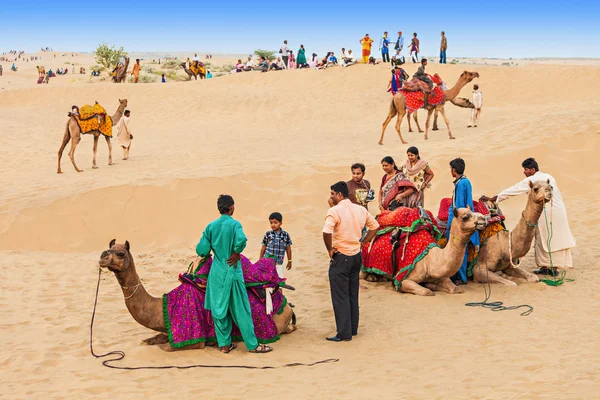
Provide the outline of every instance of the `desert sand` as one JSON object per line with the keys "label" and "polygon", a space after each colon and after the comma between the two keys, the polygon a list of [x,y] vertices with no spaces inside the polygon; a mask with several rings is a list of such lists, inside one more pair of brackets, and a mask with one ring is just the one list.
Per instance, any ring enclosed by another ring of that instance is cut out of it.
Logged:
{"label": "desert sand", "polygon": [[[463,156],[475,195],[494,194],[523,178],[520,162],[531,155],[558,181],[577,243],[570,282],[556,288],[540,284],[492,288],[492,299],[510,305],[531,304],[535,312],[524,318],[516,311],[494,312],[464,304],[485,299],[482,286],[470,283],[462,295],[440,294],[426,298],[396,293],[389,283],[362,283],[360,335],[348,343],[328,343],[323,338],[335,332],[327,275],[328,260],[321,236],[330,183],[350,179],[349,165],[360,160],[367,165],[366,177],[376,186],[383,175],[378,161],[387,154],[404,161],[406,149],[390,125],[382,147],[377,144],[391,97],[385,90],[390,71],[385,65],[229,75],[205,81],[136,84],[89,83],[89,76],[69,75],[52,78],[49,85],[36,85],[35,62],[21,63],[15,74],[6,62],[0,81],[0,331],[4,349],[0,360],[2,397],[9,399],[58,398],[251,398],[280,397],[291,399],[387,398],[474,399],[593,399],[600,393],[600,290],[598,258],[600,172],[596,160],[599,149],[600,65],[587,59],[581,63],[546,60],[510,66],[474,64],[430,65],[427,71],[439,73],[450,87],[464,69],[479,71],[484,108],[478,129],[466,129],[470,111],[446,105],[456,140],[449,140],[443,121],[428,141],[402,124],[404,138],[417,147],[436,173],[431,190],[426,195],[426,207],[437,214],[439,200],[453,191],[448,161]],[[256,261],[270,211],[283,212],[285,228],[294,240],[294,264],[287,281],[298,289],[288,295],[298,317],[298,330],[275,343],[269,355],[251,355],[242,347],[226,356],[212,348],[170,353],[140,343],[154,333],[138,325],[125,309],[120,289],[112,273],[102,272],[94,335],[96,353],[122,349],[127,354],[120,366],[149,366],[202,364],[264,366],[338,358],[337,364],[267,370],[208,369],[121,371],[105,368],[89,353],[89,325],[96,287],[99,255],[113,238],[130,241],[138,272],[148,292],[157,296],[177,286],[177,275],[186,269],[205,225],[217,216],[216,197],[225,192],[236,198],[236,214],[250,239],[245,254]],[[76,173],[65,153],[62,161],[63,175],[56,174],[56,157],[71,105],[99,102],[112,114],[120,98],[128,99],[134,138],[129,161],[121,161],[121,149],[113,142],[114,166],[108,166],[106,141],[99,141],[98,170],[92,170],[92,137],[84,136],[75,156],[84,173]],[[522,196],[501,204],[510,229],[516,224],[527,199]],[[84,66],[94,64],[90,55],[64,58]],[[533,249],[522,262],[526,270],[534,270]],[[405,70],[412,75],[417,66],[408,63]],[[471,84],[460,95],[470,98]],[[61,66],[49,61],[45,68]],[[419,114],[424,127],[425,112]]]}

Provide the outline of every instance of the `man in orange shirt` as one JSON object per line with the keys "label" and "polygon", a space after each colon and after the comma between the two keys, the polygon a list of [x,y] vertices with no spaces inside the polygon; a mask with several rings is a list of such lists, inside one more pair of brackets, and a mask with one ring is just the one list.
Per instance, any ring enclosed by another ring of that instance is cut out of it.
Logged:
{"label": "man in orange shirt", "polygon": [[[357,335],[359,319],[359,275],[362,262],[361,246],[373,239],[379,226],[377,222],[365,207],[354,204],[348,199],[349,188],[346,182],[340,181],[331,186],[331,192],[330,201],[334,206],[328,210],[323,230],[323,237],[330,259],[329,277],[331,294],[336,323],[337,335],[325,339],[336,342],[352,340],[352,336]],[[361,243],[361,231],[366,224],[368,232]]]}
{"label": "man in orange shirt", "polygon": [[140,70],[141,70],[140,60],[136,58],[136,62],[133,67],[132,74],[133,76],[134,74],[134,83],[138,83],[139,79]]}

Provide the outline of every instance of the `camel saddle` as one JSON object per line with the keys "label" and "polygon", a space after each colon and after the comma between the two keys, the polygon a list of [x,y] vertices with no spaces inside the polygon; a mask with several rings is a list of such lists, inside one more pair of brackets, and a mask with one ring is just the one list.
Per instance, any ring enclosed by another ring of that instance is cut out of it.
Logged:
{"label": "camel saddle", "polygon": [[79,108],[79,115],[71,113],[69,113],[69,116],[74,118],[79,126],[82,134],[89,133],[93,131],[98,131],[107,137],[112,137],[112,120],[104,108],[96,102],[94,105],[85,105]]}
{"label": "camel saddle", "polygon": [[[417,79],[413,79],[402,87],[400,91],[403,95],[405,99],[406,108],[409,113],[411,113],[425,106],[425,92],[430,89],[427,84]],[[436,106],[444,103],[446,95],[440,86],[435,86],[429,94],[428,101],[428,105]],[[412,87],[408,84],[416,80],[427,88],[427,90],[422,90],[412,91],[408,88]]]}

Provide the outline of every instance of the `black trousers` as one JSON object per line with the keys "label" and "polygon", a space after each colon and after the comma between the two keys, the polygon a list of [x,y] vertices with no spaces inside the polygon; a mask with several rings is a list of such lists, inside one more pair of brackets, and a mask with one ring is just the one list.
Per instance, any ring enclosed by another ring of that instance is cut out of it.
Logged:
{"label": "black trousers", "polygon": [[390,62],[389,52],[382,52],[382,62]]}
{"label": "black trousers", "polygon": [[349,256],[339,253],[335,254],[330,263],[329,275],[331,296],[334,310],[337,332],[337,336],[342,339],[351,339],[353,335],[357,335],[359,320],[359,277],[362,260],[362,256],[360,252],[357,255]]}
{"label": "black trousers", "polygon": [[288,60],[289,56],[282,56],[282,59],[287,69],[288,65]]}

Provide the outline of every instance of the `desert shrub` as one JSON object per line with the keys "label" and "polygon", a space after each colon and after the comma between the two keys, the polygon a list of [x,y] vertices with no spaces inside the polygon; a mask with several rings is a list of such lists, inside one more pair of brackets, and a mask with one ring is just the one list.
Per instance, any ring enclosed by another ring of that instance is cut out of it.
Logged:
{"label": "desert shrub", "polygon": [[181,68],[180,67],[181,62],[176,60],[166,60],[168,61],[163,61],[161,64],[162,68],[169,69]]}
{"label": "desert shrub", "polygon": [[[153,83],[158,81],[158,77],[152,74],[147,74],[142,72],[140,75],[139,79],[139,83]],[[134,82],[134,77],[131,75],[129,78],[129,82],[132,83]]]}
{"label": "desert shrub", "polygon": [[114,46],[108,47],[107,43],[103,43],[99,45],[93,53],[95,57],[97,63],[105,67],[105,68],[109,68],[117,63],[121,57],[126,57],[128,53],[124,51],[123,46],[116,50]]}
{"label": "desert shrub", "polygon": [[145,72],[150,73],[154,73],[154,71],[155,71],[153,67],[149,65],[143,65],[142,67],[142,71]]}
{"label": "desert shrub", "polygon": [[271,61],[275,59],[275,57],[276,51],[272,51],[266,50],[258,49],[254,51],[254,54],[259,57],[260,57],[264,56],[267,60]]}

